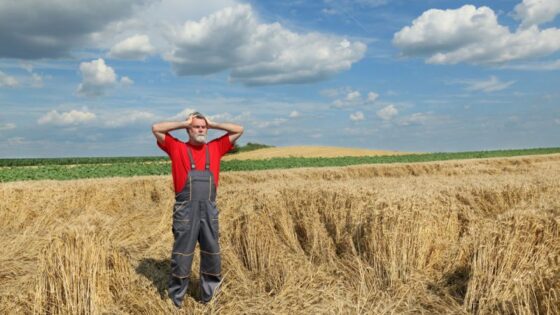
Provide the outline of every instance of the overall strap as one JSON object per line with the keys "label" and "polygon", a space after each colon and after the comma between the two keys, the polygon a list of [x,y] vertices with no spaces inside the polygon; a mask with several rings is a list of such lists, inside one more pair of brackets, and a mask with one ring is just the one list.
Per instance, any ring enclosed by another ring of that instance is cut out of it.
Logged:
{"label": "overall strap", "polygon": [[191,170],[195,170],[196,168],[196,166],[194,162],[194,158],[193,160],[191,149],[187,146],[187,151],[189,159],[189,161],[191,166]]}
{"label": "overall strap", "polygon": [[[187,151],[189,159],[190,164],[191,166],[191,170],[195,170],[196,168],[196,166],[193,159],[191,150],[187,145]],[[206,145],[206,158],[205,169],[208,170],[210,169],[210,155],[208,145]]]}
{"label": "overall strap", "polygon": [[206,145],[206,160],[205,169],[208,170],[209,170],[210,164],[210,155],[208,145]]}

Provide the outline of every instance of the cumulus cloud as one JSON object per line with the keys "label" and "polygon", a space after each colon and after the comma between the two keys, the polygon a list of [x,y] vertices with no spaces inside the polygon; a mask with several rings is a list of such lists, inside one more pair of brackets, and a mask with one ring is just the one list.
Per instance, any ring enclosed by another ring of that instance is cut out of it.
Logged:
{"label": "cumulus cloud", "polygon": [[134,81],[128,77],[127,76],[123,76],[122,78],[121,76],[120,83],[125,86],[129,86],[134,84]]}
{"label": "cumulus cloud", "polygon": [[500,25],[493,10],[487,7],[476,7],[472,5],[466,5],[458,9],[448,10],[430,9],[414,20],[411,26],[407,26],[394,34],[393,44],[400,49],[404,56],[420,56],[425,57],[428,63],[439,64],[454,64],[462,62],[477,64],[496,64],[523,59],[540,57],[560,51],[560,30],[556,28],[550,28],[541,30],[535,25],[525,28],[519,28],[514,34],[505,26]]}
{"label": "cumulus cloud", "polygon": [[361,99],[361,93],[358,91],[352,91],[346,95],[346,100],[352,102],[352,101],[356,101]]}
{"label": "cumulus cloud", "polygon": [[117,83],[117,76],[114,70],[110,66],[106,65],[103,59],[99,58],[90,62],[82,62],[79,67],[82,77],[82,83],[78,87],[78,93],[87,96],[99,96],[104,94],[107,89],[114,87]]}
{"label": "cumulus cloud", "polygon": [[148,2],[148,0],[122,0],[118,1],[108,0],[91,1],[87,0],[61,0],[53,1],[20,0],[16,1],[0,1],[0,53],[0,57],[25,59],[56,58],[67,56],[72,48],[81,47],[87,43],[87,37],[94,32],[104,29],[108,23],[130,16],[134,12],[134,8]]}
{"label": "cumulus cloud", "polygon": [[560,12],[560,1],[556,0],[523,0],[523,2],[515,6],[515,17],[521,21],[520,28],[526,28],[535,25],[539,25],[553,20]]}
{"label": "cumulus cloud", "polygon": [[131,110],[126,112],[118,113],[113,113],[108,117],[104,121],[105,126],[112,128],[125,126],[138,123],[146,123],[154,121],[156,117],[153,113],[145,111]]}
{"label": "cumulus cloud", "polygon": [[92,121],[96,119],[96,115],[86,109],[80,110],[71,110],[67,112],[62,112],[60,113],[56,110],[52,110],[47,113],[38,119],[38,124],[43,125],[51,125],[64,126],[77,125]]}
{"label": "cumulus cloud", "polygon": [[371,103],[374,103],[378,98],[379,96],[380,95],[374,92],[369,92],[368,94],[367,101]]}
{"label": "cumulus cloud", "polygon": [[129,37],[118,43],[111,48],[109,55],[112,58],[123,59],[138,60],[142,60],[155,52],[155,47],[153,47],[148,36],[146,35],[136,35]]}
{"label": "cumulus cloud", "polygon": [[349,118],[353,121],[361,121],[365,119],[364,113],[360,111],[356,111],[358,112],[352,113],[350,114]]}
{"label": "cumulus cloud", "polygon": [[369,104],[374,103],[378,100],[379,94],[372,91],[367,93],[367,97],[363,97],[361,92],[350,87],[343,87],[341,88],[334,88],[322,90],[320,92],[321,95],[335,100],[332,102],[332,106],[336,108],[343,108],[364,106]]}
{"label": "cumulus cloud", "polygon": [[388,121],[394,118],[394,117],[398,115],[398,111],[396,107],[392,104],[381,109],[376,112],[377,116],[386,121]]}
{"label": "cumulus cloud", "polygon": [[349,89],[344,98],[335,100],[333,103],[334,106],[339,108],[353,106],[351,105],[356,105],[363,102],[362,101],[361,93],[358,91],[353,90]]}
{"label": "cumulus cloud", "polygon": [[7,74],[1,71],[0,72],[0,87],[9,87],[11,88],[16,87],[19,85],[19,81],[14,77]]}
{"label": "cumulus cloud", "polygon": [[491,76],[487,79],[479,80],[467,80],[459,82],[466,86],[466,90],[470,91],[474,91],[493,92],[502,90],[506,89],[515,83],[515,81],[511,81],[503,82],[495,76]]}
{"label": "cumulus cloud", "polygon": [[296,118],[300,117],[300,113],[297,111],[292,111],[289,115],[290,118]]}
{"label": "cumulus cloud", "polygon": [[365,53],[366,45],[360,42],[351,42],[342,38],[315,33],[299,34],[286,29],[278,23],[268,24],[259,23],[250,5],[239,5],[226,8],[196,21],[188,21],[180,28],[176,28],[170,36],[173,49],[165,55],[165,59],[170,62],[177,75],[201,75],[215,73],[230,69],[230,80],[248,85],[256,85],[311,82],[325,79],[341,71],[349,69],[353,63],[361,59]]}

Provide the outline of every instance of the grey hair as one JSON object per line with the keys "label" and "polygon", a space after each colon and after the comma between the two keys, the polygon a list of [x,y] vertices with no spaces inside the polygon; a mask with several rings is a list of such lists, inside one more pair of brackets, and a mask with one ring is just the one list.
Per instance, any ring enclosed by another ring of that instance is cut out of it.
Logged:
{"label": "grey hair", "polygon": [[193,116],[196,118],[203,119],[204,119],[207,125],[208,125],[208,121],[206,117],[204,115],[197,111],[190,113],[187,117],[188,120],[188,117]]}
{"label": "grey hair", "polygon": [[198,118],[201,118],[205,119],[205,116],[199,112],[197,111],[190,113],[189,116],[194,116]]}

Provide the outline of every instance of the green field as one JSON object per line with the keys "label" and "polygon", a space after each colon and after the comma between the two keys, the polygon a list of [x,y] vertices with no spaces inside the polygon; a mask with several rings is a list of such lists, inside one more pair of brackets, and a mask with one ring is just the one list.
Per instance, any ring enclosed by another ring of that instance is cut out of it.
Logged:
{"label": "green field", "polygon": [[[80,158],[24,159],[0,159],[0,182],[27,180],[37,180],[50,179],[59,180],[87,178],[141,176],[148,175],[170,175],[170,162],[166,156],[161,157],[114,157]],[[501,157],[560,153],[560,147],[553,148],[542,148],[515,150],[474,151],[466,152],[417,154],[394,156],[338,157],[334,158],[274,158],[262,160],[238,160],[222,161],[221,171],[244,171],[274,169],[283,169],[303,167],[322,167],[385,163],[403,163],[437,161],[463,159]]]}

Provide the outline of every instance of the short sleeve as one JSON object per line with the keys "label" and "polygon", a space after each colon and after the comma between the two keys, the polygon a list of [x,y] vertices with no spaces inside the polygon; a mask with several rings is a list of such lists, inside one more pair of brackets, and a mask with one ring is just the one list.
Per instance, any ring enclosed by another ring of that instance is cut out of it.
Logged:
{"label": "short sleeve", "polygon": [[216,143],[221,156],[225,155],[232,147],[232,145],[229,138],[229,133],[228,135],[227,133],[222,136],[221,137],[214,140]]}
{"label": "short sleeve", "polygon": [[164,143],[163,144],[156,140],[157,146],[169,155],[177,145],[180,141],[168,133],[165,133]]}

